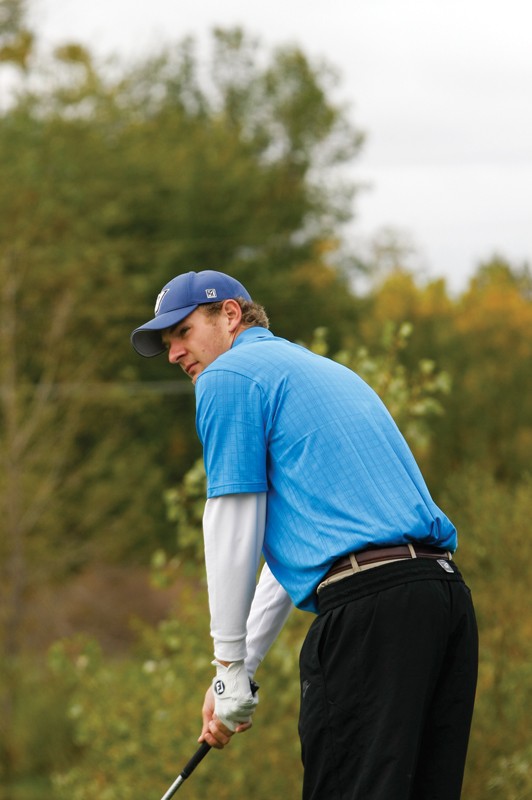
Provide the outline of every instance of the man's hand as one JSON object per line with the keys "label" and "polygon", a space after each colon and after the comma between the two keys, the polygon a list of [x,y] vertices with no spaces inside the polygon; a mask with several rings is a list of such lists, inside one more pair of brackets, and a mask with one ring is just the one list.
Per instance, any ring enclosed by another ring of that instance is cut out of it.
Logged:
{"label": "man's hand", "polygon": [[220,749],[226,746],[235,732],[239,733],[249,729],[252,725],[251,716],[258,702],[258,698],[252,693],[248,674],[243,661],[232,662],[226,666],[216,661],[217,673],[211,685],[206,693],[202,712],[203,726],[199,741],[205,741],[213,747]]}
{"label": "man's hand", "polygon": [[235,731],[239,725],[251,722],[251,717],[259,700],[252,692],[250,680],[243,660],[232,662],[227,665],[216,661],[212,662],[218,670],[212,684],[215,702],[215,713],[219,720],[231,731]]}

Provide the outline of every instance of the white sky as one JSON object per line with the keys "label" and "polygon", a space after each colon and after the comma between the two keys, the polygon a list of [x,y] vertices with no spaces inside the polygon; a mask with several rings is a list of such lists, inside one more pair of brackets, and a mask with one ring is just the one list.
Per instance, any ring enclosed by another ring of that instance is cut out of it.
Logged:
{"label": "white sky", "polygon": [[312,58],[324,58],[341,73],[338,97],[350,105],[353,122],[367,133],[366,144],[349,175],[373,187],[358,197],[349,234],[359,244],[384,227],[393,227],[414,241],[427,276],[446,276],[450,290],[461,291],[479,262],[498,252],[515,262],[532,261],[532,3],[528,0],[268,0],[258,3],[248,0],[30,0],[33,21],[42,41],[47,45],[76,39],[100,56],[143,54],[191,34],[203,40],[214,26],[239,25],[269,46],[296,43]]}

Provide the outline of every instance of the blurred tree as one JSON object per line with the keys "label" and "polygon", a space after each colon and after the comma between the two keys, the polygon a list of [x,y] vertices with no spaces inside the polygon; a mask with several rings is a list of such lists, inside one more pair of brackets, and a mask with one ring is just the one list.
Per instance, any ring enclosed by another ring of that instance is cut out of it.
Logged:
{"label": "blurred tree", "polygon": [[447,353],[440,356],[441,363],[453,370],[455,390],[447,406],[447,418],[438,421],[439,435],[447,444],[447,453],[442,467],[449,472],[456,464],[481,463],[499,479],[515,482],[530,469],[530,454],[532,445],[532,302],[530,273],[527,267],[518,268],[498,256],[479,266],[466,293],[457,301]]}
{"label": "blurred tree", "polygon": [[[203,87],[192,40],[115,78],[104,77],[85,50],[74,43],[57,48],[54,61],[20,88],[16,102],[4,111],[0,133],[0,240],[4,271],[17,270],[18,325],[37,332],[47,330],[55,318],[62,319],[61,349],[47,350],[55,383],[71,385],[81,363],[85,368],[85,401],[91,393],[87,381],[100,387],[83,412],[67,470],[79,477],[69,505],[63,496],[61,520],[55,520],[57,537],[80,526],[90,538],[112,507],[121,513],[121,547],[132,547],[130,516],[139,522],[138,509],[152,507],[160,475],[153,462],[176,477],[197,451],[185,426],[174,426],[175,413],[186,414],[191,423],[193,410],[188,387],[171,402],[160,396],[149,403],[145,392],[130,402],[138,379],[164,376],[165,364],[137,359],[128,344],[130,330],[152,313],[151,304],[161,285],[176,273],[192,268],[221,267],[241,278],[274,310],[278,307],[279,328],[309,336],[316,318],[328,316],[337,339],[356,307],[344,276],[329,264],[336,245],[332,229],[347,217],[351,193],[318,184],[327,169],[356,154],[362,137],[348,127],[346,113],[326,98],[329,73],[311,65],[299,50],[283,49],[259,69],[257,46],[239,31],[217,31],[213,38],[212,81]],[[35,388],[43,378],[43,349],[24,336],[17,343],[19,381]],[[123,385],[123,393],[100,385],[118,381]],[[132,543],[146,536],[138,525]],[[131,503],[131,485],[142,486]],[[296,120],[306,114],[303,128]],[[163,458],[152,458],[157,447]]]}
{"label": "blurred tree", "polygon": [[369,296],[367,302],[367,312],[363,317],[360,324],[360,335],[371,347],[378,343],[383,327],[393,322],[397,325],[408,321],[413,327],[412,334],[409,340],[409,347],[402,350],[402,363],[413,368],[422,358],[432,358],[441,364],[441,356],[447,345],[452,324],[454,304],[448,294],[444,279],[431,280],[423,285],[412,271],[399,267],[390,271],[382,281],[378,283]]}
{"label": "blurred tree", "polygon": [[512,265],[502,258],[496,256],[479,266],[466,292],[458,298],[450,298],[443,280],[431,281],[423,285],[411,272],[401,268],[395,269],[375,287],[367,300],[367,312],[361,318],[359,327],[361,338],[372,346],[378,341],[379,331],[386,320],[399,324],[408,320],[414,326],[409,346],[400,353],[408,375],[412,374],[420,360],[430,358],[452,377],[453,393],[444,400],[445,414],[432,421],[434,445],[422,458],[431,484],[440,489],[446,476],[467,463],[482,463],[500,479],[517,480],[530,466],[530,449],[532,445],[532,392],[530,364],[532,359],[532,323],[531,280],[528,268]]}
{"label": "blurred tree", "polygon": [[469,464],[448,477],[444,500],[446,508],[450,508],[459,533],[457,560],[473,593],[480,633],[480,665],[476,704],[463,797],[480,799],[491,796],[505,800],[515,800],[528,797],[532,789],[532,754],[530,746],[530,710],[532,698],[532,605],[523,600],[530,594],[530,561],[532,557],[532,538],[521,534],[524,520],[529,519],[532,512],[532,477],[530,473],[518,482],[499,482],[480,464]]}
{"label": "blurred tree", "polygon": [[10,63],[25,71],[28,66],[28,60],[32,52],[34,37],[32,33],[26,28],[25,23],[28,4],[27,0],[0,0],[0,63]]}
{"label": "blurred tree", "polygon": [[[142,68],[143,72],[121,87],[121,104],[135,109],[135,124],[121,132],[121,152],[128,165],[128,191],[122,206],[124,214],[109,231],[111,235],[133,236],[147,247],[157,246],[146,282],[150,304],[163,282],[179,272],[194,268],[219,268],[235,274],[271,311],[277,310],[280,335],[309,335],[317,317],[324,321],[329,315],[336,336],[356,307],[344,277],[331,266],[338,248],[338,226],[349,216],[353,191],[331,180],[329,169],[356,155],[362,138],[348,127],[345,111],[328,101],[323,84],[329,76],[312,67],[298,50],[280,50],[266,68],[258,69],[258,44],[238,31],[218,31],[214,34],[213,80],[202,85],[191,42]],[[304,134],[296,122],[304,116]]]}
{"label": "blurred tree", "polygon": [[168,539],[161,487],[182,475],[200,449],[192,433],[193,405],[189,383],[143,383],[166,374],[165,363],[139,360],[128,343],[130,330],[152,314],[152,302],[162,284],[178,273],[192,268],[223,268],[241,278],[272,307],[286,331],[311,332],[315,316],[328,315],[337,338],[356,306],[343,273],[333,265],[339,227],[349,214],[352,191],[325,181],[329,169],[356,155],[362,137],[348,125],[346,111],[328,98],[331,76],[321,65],[313,66],[298,49],[284,48],[264,59],[256,43],[237,30],[213,34],[211,78],[205,81],[192,39],[127,71],[100,68],[84,48],[69,42],[36,64],[31,56],[34,38],[25,30],[24,3],[2,3],[0,22],[0,69],[15,68],[21,73],[12,99],[0,110],[0,279],[1,283],[0,508],[3,515],[0,648],[13,668],[6,686],[2,739],[4,772],[10,772],[8,705],[15,700],[17,656],[35,585],[60,578],[94,558],[143,557]]}

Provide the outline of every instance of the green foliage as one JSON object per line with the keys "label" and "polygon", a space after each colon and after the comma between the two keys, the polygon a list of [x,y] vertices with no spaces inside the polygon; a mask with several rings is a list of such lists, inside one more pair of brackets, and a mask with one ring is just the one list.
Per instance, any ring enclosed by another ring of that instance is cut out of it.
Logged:
{"label": "green foliage", "polygon": [[507,800],[525,800],[532,794],[532,746],[528,746],[509,757],[502,757],[497,760],[493,774],[488,784],[488,791],[492,797],[503,798]]}
{"label": "green foliage", "polygon": [[[84,798],[94,797],[109,798],[144,797],[154,792],[157,778],[171,772],[171,748],[177,746],[184,732],[176,731],[175,711],[179,709],[185,723],[190,712],[190,692],[180,660],[182,625],[167,623],[160,628],[157,647],[149,658],[109,664],[83,644],[72,653],[72,646],[56,646],[51,656],[54,668],[74,685],[68,715],[75,725],[76,744],[86,753],[82,765],[55,779],[56,796]],[[199,667],[208,665],[208,660],[204,658],[202,664],[194,663],[194,636],[187,636],[189,667],[196,674]],[[155,638],[153,634],[150,639],[152,646]]]}
{"label": "green foliage", "polygon": [[[126,661],[106,663],[90,642],[77,641],[60,643],[51,650],[50,661],[54,671],[71,689],[68,716],[75,728],[75,741],[83,757],[68,770],[57,773],[54,779],[54,797],[81,800],[132,800],[161,795],[173,781],[197,746],[196,740],[201,728],[201,705],[212,674],[205,623],[206,613],[203,590],[198,598],[196,590],[181,597],[177,619],[162,623],[157,629],[140,627],[137,656]],[[213,752],[193,776],[197,794],[206,792],[215,778],[217,795],[228,800],[236,791],[260,799],[270,797],[272,792],[290,796],[297,794],[300,780],[296,726],[299,686],[297,674],[297,657],[303,631],[300,618],[292,621],[282,635],[264,679],[265,699],[260,701],[261,713],[253,731],[244,737],[237,736],[225,753]],[[257,770],[270,777],[264,781],[257,779]]]}
{"label": "green foliage", "polygon": [[[77,750],[73,740],[73,727],[65,715],[69,688],[64,675],[60,677],[50,672],[40,659],[21,656],[16,659],[4,659],[0,664],[0,683],[2,687],[0,728],[2,735],[0,742],[0,786],[9,787],[21,780],[28,783],[27,797],[32,798],[30,777],[51,793],[50,775],[57,770],[66,769],[77,755]],[[4,800],[4,796],[0,787],[0,797]],[[8,732],[3,728],[9,724]],[[19,794],[14,797],[19,800]]]}
{"label": "green foliage", "polygon": [[199,564],[203,563],[203,538],[201,534],[202,526],[202,518],[205,504],[206,490],[206,478],[203,459],[198,459],[185,475],[182,481],[177,487],[165,491],[165,499],[169,521],[175,523],[177,532],[176,550],[180,557],[193,559],[195,563]]}
{"label": "green foliage", "polygon": [[26,12],[27,0],[1,0],[0,5],[0,62],[13,64],[23,70],[27,69],[29,59],[33,50],[34,38],[32,33],[24,27]]}
{"label": "green foliage", "polygon": [[444,502],[460,532],[457,562],[472,590],[480,630],[480,666],[477,698],[464,796],[481,798],[491,796],[505,800],[527,797],[532,783],[532,762],[530,758],[530,711],[532,700],[532,619],[530,603],[530,564],[532,560],[532,539],[527,533],[526,522],[532,514],[532,479],[529,475],[520,483],[512,487],[496,482],[492,476],[478,467],[463,470],[449,478]]}
{"label": "green foliage", "polygon": [[401,360],[410,372],[422,359],[430,358],[452,378],[453,391],[442,402],[446,413],[433,419],[432,428],[437,445],[427,455],[425,464],[430,483],[441,489],[444,476],[466,464],[481,463],[499,479],[517,482],[529,467],[532,442],[532,336],[532,312],[530,271],[527,266],[514,265],[497,256],[480,265],[466,292],[461,297],[449,298],[442,280],[419,286],[411,272],[396,269],[372,291],[361,326],[363,339],[373,348],[381,335],[382,325],[389,320],[400,326],[406,319],[414,325],[408,348],[402,351]]}

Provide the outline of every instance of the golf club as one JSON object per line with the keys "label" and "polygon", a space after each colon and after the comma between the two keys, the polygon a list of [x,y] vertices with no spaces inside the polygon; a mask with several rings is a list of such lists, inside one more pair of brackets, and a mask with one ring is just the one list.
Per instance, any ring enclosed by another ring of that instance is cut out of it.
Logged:
{"label": "golf club", "polygon": [[164,800],[169,800],[174,794],[184,781],[193,771],[209,751],[212,747],[205,742],[203,742],[183,769],[180,774],[161,799]]}
{"label": "golf club", "polygon": [[[210,750],[211,746],[205,742],[203,742],[188,762],[174,782],[160,800],[170,800],[170,799],[181,785],[190,775]],[[257,693],[259,686],[256,682],[250,679],[250,688],[253,695]]]}

